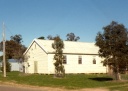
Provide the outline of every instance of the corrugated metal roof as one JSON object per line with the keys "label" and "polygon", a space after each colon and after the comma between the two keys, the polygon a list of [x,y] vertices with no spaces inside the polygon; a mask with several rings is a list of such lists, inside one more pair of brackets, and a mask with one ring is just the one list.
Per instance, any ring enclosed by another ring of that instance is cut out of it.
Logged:
{"label": "corrugated metal roof", "polygon": [[[78,54],[98,54],[98,51],[99,49],[96,45],[95,47],[95,43],[91,43],[81,42],[65,41],[62,42],[64,42],[64,46],[63,53]],[[39,39],[35,39],[33,40],[48,53],[53,53],[55,51],[52,47],[52,43],[55,41],[51,40],[45,40]]]}

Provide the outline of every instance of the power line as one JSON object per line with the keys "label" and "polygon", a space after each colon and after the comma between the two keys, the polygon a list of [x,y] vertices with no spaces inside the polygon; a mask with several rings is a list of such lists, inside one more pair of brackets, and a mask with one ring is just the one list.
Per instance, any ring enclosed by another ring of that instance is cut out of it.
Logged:
{"label": "power line", "polygon": [[13,35],[13,34],[10,29],[6,26],[4,27],[6,27],[6,31],[8,31],[11,35],[12,37]]}

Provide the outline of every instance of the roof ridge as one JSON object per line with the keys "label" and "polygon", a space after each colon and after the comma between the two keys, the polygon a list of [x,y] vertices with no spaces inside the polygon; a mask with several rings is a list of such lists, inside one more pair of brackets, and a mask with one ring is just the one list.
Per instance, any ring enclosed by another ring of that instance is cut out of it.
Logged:
{"label": "roof ridge", "polygon": [[[63,42],[68,42],[81,43],[96,43],[94,42],[89,42],[77,41],[71,41],[63,40]],[[48,40],[35,38],[34,40],[38,40],[49,41],[55,41],[53,40]]]}

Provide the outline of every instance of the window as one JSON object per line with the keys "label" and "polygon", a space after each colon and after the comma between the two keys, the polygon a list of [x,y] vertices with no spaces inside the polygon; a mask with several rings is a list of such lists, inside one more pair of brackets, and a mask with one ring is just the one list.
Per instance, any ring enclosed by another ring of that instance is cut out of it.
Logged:
{"label": "window", "polygon": [[65,56],[64,55],[63,64],[67,64],[67,57]]}
{"label": "window", "polygon": [[96,59],[94,58],[93,60],[93,64],[96,64]]}
{"label": "window", "polygon": [[78,64],[82,64],[82,56],[79,56],[78,59]]}

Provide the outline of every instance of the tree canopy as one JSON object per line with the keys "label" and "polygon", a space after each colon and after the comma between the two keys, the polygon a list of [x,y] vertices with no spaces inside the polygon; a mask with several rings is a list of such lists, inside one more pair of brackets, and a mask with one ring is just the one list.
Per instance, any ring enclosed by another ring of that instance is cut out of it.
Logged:
{"label": "tree canopy", "polygon": [[[5,49],[6,53],[5,51],[6,55],[6,58],[9,59],[14,58],[15,59],[19,59],[23,57],[23,54],[26,49],[26,47],[25,46],[21,44],[22,38],[22,36],[20,35],[17,35],[9,37],[12,39],[10,40],[8,40],[4,43],[6,44],[5,46],[6,48]],[[3,42],[1,42],[0,45],[1,46],[0,51],[4,50],[3,49]]]}
{"label": "tree canopy", "polygon": [[99,46],[100,50],[99,48],[99,55],[100,57],[104,57],[106,59],[103,61],[104,65],[108,65],[110,66],[111,64],[114,73],[115,73],[116,78],[115,79],[119,80],[120,78],[119,73],[123,66],[126,69],[127,64],[128,60],[128,38],[127,34],[128,34],[127,28],[124,28],[126,27],[122,24],[118,24],[117,22],[113,21],[110,23],[111,24],[105,27],[103,27],[104,32],[103,33],[99,32],[96,37],[96,41],[95,45],[98,46]]}
{"label": "tree canopy", "polygon": [[77,41],[81,38],[78,36],[77,36],[73,33],[69,33],[65,36],[67,37],[67,41]]}
{"label": "tree canopy", "polygon": [[46,39],[44,38],[46,37],[42,36],[37,39]]}
{"label": "tree canopy", "polygon": [[11,39],[12,40],[20,44],[21,44],[22,40],[22,36],[20,34],[16,34],[16,35],[10,37]]}
{"label": "tree canopy", "polygon": [[53,35],[48,35],[47,38],[49,40],[54,40],[55,37],[51,36]]}

